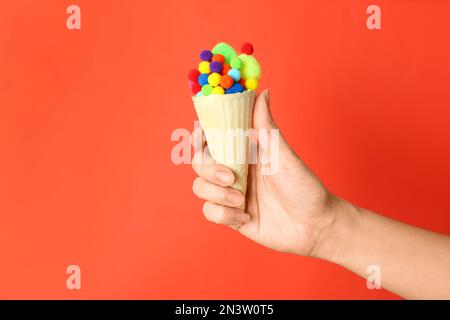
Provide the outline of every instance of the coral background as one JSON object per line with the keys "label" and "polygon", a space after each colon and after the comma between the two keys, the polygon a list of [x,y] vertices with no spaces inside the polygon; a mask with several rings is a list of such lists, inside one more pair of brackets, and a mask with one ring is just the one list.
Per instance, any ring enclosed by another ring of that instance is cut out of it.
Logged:
{"label": "coral background", "polygon": [[[209,223],[202,217],[201,202],[192,195],[191,185],[194,175],[189,165],[175,166],[171,161],[171,132],[177,128],[192,129],[195,115],[186,81],[187,71],[197,64],[199,51],[223,40],[238,48],[243,42],[251,41],[264,72],[260,87],[270,87],[273,115],[289,142],[332,191],[355,203],[404,222],[443,233],[450,234],[450,203],[448,199],[450,175],[450,27],[448,23],[450,1],[227,1],[218,13],[211,1],[77,0],[70,1],[0,0],[0,298],[90,298],[160,299],[171,298],[395,299],[399,297],[383,290],[367,290],[365,280],[339,267],[323,261],[274,252],[251,242],[228,228]],[[66,29],[66,6],[77,3],[82,10],[82,31]],[[382,31],[366,29],[366,6],[375,3],[382,9]],[[66,290],[66,267],[72,263],[81,266],[82,290]]]}

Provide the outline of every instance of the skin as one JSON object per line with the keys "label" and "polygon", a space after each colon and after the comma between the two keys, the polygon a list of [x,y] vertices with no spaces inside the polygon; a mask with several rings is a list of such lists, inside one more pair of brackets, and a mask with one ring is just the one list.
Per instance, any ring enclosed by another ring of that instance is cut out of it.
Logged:
{"label": "skin", "polygon": [[[262,245],[278,251],[323,259],[340,265],[364,277],[368,277],[367,266],[376,265],[380,267],[383,287],[403,297],[411,299],[450,299],[450,237],[421,229],[395,221],[356,206],[330,193],[327,189],[291,148],[284,138],[280,135],[279,169],[275,175],[261,175],[261,164],[250,165],[249,170],[247,194],[245,198],[240,192],[229,187],[234,182],[234,175],[229,169],[213,161],[210,157],[206,146],[194,156],[193,167],[198,176],[193,183],[193,193],[205,201],[203,208],[204,215],[209,221],[230,226],[245,236]],[[255,129],[277,129],[270,112],[269,91],[265,90],[257,97],[254,108],[253,125]],[[201,144],[203,139],[196,135],[193,139]]]}

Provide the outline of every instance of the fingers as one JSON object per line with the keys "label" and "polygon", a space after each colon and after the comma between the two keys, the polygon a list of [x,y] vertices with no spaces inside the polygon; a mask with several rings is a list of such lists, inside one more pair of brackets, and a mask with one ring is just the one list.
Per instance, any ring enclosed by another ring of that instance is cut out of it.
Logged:
{"label": "fingers", "polygon": [[228,188],[214,184],[203,179],[203,178],[198,177],[194,180],[193,187],[193,191],[196,196],[202,199],[213,202],[219,204],[232,207],[239,207],[244,205],[245,199],[241,192],[230,188]]}
{"label": "fingers", "polygon": [[201,129],[196,129],[191,135],[190,139],[191,143],[194,147],[194,155],[193,159],[192,164],[194,170],[199,176],[208,181],[222,186],[229,186],[233,184],[235,178],[233,172],[228,168],[222,165],[215,163],[209,154],[209,150],[205,147],[206,143],[203,137],[203,133]]}
{"label": "fingers", "polygon": [[235,179],[233,172],[228,168],[222,165],[215,163],[207,151],[195,154],[192,164],[194,170],[198,176],[207,181],[221,186],[228,186],[232,185]]}
{"label": "fingers", "polygon": [[232,208],[224,206],[208,201],[203,205],[203,212],[206,219],[212,222],[220,224],[228,225],[236,229],[238,226],[247,222],[251,219],[250,215],[237,208]]}

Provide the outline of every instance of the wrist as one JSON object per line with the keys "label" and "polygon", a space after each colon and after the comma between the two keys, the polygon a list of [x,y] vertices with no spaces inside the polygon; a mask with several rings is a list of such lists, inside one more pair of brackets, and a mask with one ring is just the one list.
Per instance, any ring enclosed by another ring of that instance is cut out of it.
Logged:
{"label": "wrist", "polygon": [[322,229],[318,234],[315,246],[311,256],[341,265],[345,263],[347,250],[350,246],[356,233],[357,227],[363,214],[362,210],[348,202],[331,194],[328,206],[324,216],[325,223]]}

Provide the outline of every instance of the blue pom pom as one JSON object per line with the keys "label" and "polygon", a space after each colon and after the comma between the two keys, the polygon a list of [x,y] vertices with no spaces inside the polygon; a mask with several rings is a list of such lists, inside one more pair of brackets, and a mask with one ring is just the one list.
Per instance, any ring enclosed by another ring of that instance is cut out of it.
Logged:
{"label": "blue pom pom", "polygon": [[211,61],[213,56],[213,53],[212,52],[208,50],[205,50],[200,53],[200,59],[203,61]]}
{"label": "blue pom pom", "polygon": [[229,69],[228,75],[233,78],[233,80],[237,82],[238,81],[240,80],[241,74],[240,76],[240,71],[236,69],[231,69],[230,71]]}
{"label": "blue pom pom", "polygon": [[227,94],[238,93],[243,92],[244,90],[243,86],[241,84],[237,83],[236,82],[233,86],[226,91]]}
{"label": "blue pom pom", "polygon": [[198,78],[198,83],[202,86],[208,84],[208,78],[209,74],[201,74]]}

